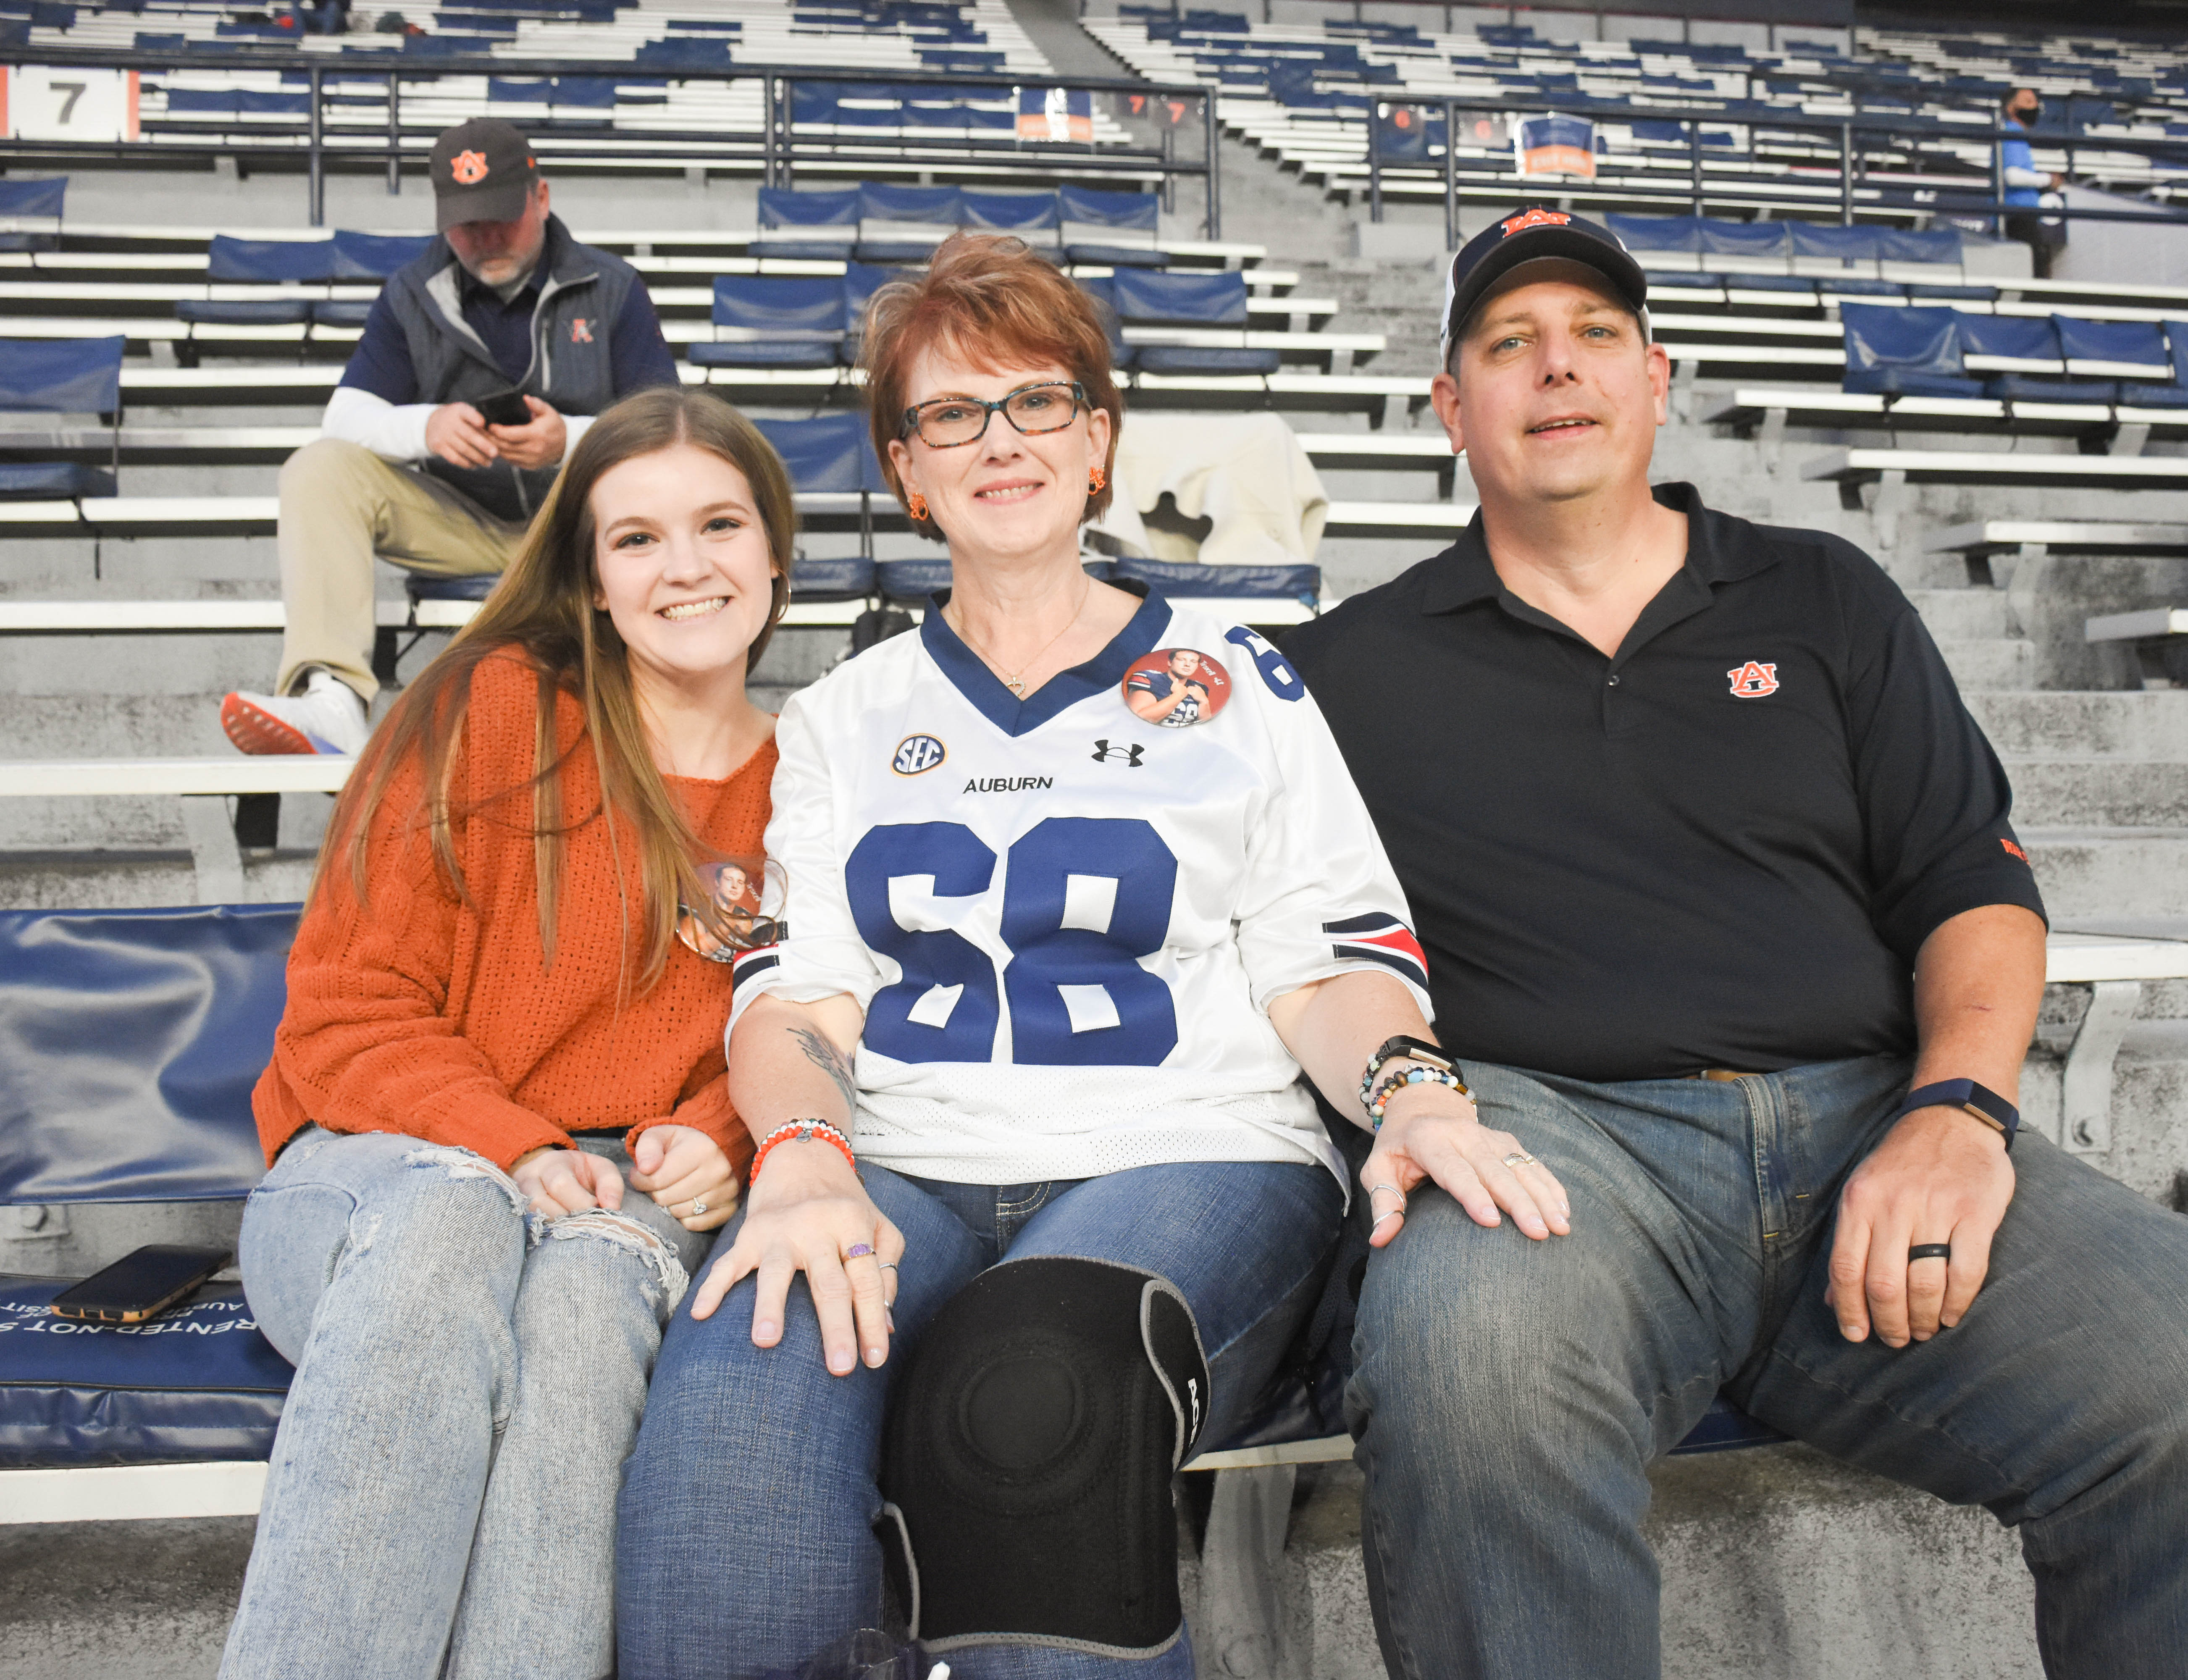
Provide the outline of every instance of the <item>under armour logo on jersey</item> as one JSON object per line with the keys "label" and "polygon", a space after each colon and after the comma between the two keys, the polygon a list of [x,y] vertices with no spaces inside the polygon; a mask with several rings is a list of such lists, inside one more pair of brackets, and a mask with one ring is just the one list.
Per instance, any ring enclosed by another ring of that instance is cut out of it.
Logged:
{"label": "under armour logo on jersey", "polygon": [[1095,740],[1091,758],[1097,762],[1105,762],[1113,759],[1123,759],[1128,768],[1142,768],[1142,759],[1146,748],[1140,743],[1114,747],[1106,737]]}
{"label": "under armour logo on jersey", "polygon": [[1323,933],[1334,937],[1333,951],[1339,959],[1363,959],[1383,964],[1424,989],[1429,984],[1425,954],[1412,931],[1396,917],[1385,913],[1372,912],[1322,925]]}
{"label": "under armour logo on jersey", "polygon": [[1774,662],[1762,662],[1750,659],[1741,666],[1730,669],[1727,674],[1730,680],[1730,691],[1734,697],[1746,698],[1762,697],[1775,693],[1780,686],[1775,674],[1777,667]]}
{"label": "under armour logo on jersey", "polygon": [[919,775],[940,764],[946,757],[946,747],[938,738],[928,734],[916,734],[905,738],[897,747],[890,761],[892,770],[897,774],[908,776]]}
{"label": "under armour logo on jersey", "polygon": [[589,344],[595,342],[590,320],[585,318],[576,318],[571,322],[571,342]]}

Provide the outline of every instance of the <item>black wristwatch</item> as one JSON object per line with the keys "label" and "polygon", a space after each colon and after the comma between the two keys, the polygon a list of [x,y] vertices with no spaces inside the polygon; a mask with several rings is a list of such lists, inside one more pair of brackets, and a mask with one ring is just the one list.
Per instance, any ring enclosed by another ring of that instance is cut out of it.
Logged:
{"label": "black wristwatch", "polygon": [[1409,1035],[1397,1034],[1385,1040],[1369,1057],[1361,1084],[1360,1093],[1363,1108],[1370,1102],[1374,1085],[1382,1069],[1390,1061],[1407,1058],[1448,1073],[1457,1073],[1455,1061],[1437,1045]]}
{"label": "black wristwatch", "polygon": [[2001,1133],[2006,1150],[2010,1151],[2022,1119],[2017,1107],[1971,1079],[1955,1079],[1937,1082],[1910,1091],[1893,1117],[1894,1121],[1916,1110],[1933,1106],[1958,1107]]}

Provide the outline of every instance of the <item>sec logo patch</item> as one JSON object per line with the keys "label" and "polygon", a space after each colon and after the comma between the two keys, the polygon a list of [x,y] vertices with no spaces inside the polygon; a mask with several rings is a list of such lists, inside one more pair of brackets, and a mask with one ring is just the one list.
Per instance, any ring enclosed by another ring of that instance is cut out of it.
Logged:
{"label": "sec logo patch", "polygon": [[897,747],[891,758],[891,768],[898,775],[908,776],[922,774],[941,764],[946,758],[946,747],[938,738],[925,733],[905,737]]}
{"label": "sec logo patch", "polygon": [[1750,660],[1728,672],[1731,693],[1734,697],[1747,698],[1763,697],[1775,693],[1780,686],[1775,674],[1775,662],[1763,662]]}

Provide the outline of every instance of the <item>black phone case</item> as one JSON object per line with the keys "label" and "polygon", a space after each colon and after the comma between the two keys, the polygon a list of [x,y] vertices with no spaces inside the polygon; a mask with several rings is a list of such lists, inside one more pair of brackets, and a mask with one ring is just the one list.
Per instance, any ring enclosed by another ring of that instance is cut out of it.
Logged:
{"label": "black phone case", "polygon": [[[93,1323],[129,1324],[146,1321],[191,1294],[230,1260],[228,1249],[180,1245],[152,1244],[142,1247],[59,1294],[48,1305],[51,1315]],[[140,1271],[149,1272],[138,1288],[119,1288],[126,1275]]]}
{"label": "black phone case", "polygon": [[512,389],[473,400],[471,404],[488,424],[513,426],[527,425],[533,417],[521,392]]}

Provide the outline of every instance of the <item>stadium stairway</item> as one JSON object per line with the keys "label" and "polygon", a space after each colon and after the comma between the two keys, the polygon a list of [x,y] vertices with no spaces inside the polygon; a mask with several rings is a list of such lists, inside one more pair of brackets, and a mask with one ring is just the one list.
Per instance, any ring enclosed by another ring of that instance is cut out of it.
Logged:
{"label": "stadium stairway", "polygon": [[[1863,435],[1795,430],[1772,452],[1695,420],[1734,381],[1704,379],[1659,441],[1655,476],[1694,481],[1711,504],[1753,517],[1838,532],[1879,556],[1925,616],[2016,781],[2021,832],[2061,927],[2188,934],[2188,692],[2140,690],[2124,649],[2090,649],[2068,633],[2086,616],[2188,600],[2188,559],[2061,556],[2045,572],[2040,597],[1974,581],[1960,556],[1926,546],[1948,527],[2004,516],[2188,521],[2188,494],[1909,486],[1886,519],[1797,474],[1802,459]],[[1649,1531],[1664,1566],[1666,1672],[1689,1680],[1822,1679],[2017,1680],[2039,1673],[2029,1621],[2031,1591],[2013,1536],[1982,1512],[1955,1510],[1785,1446],[1672,1461],[1657,1469]],[[0,1678],[211,1675],[248,1548],[250,1518],[0,1528]],[[1271,1467],[1213,1509],[1187,1496],[1187,1591],[1203,1675],[1361,1680],[1379,1675],[1358,1553],[1358,1475],[1343,1463]],[[0,643],[0,733],[8,758],[220,754],[219,693],[271,676],[273,638],[269,636],[12,639]],[[1433,370],[1438,265],[1350,257],[1351,225],[1317,193],[1258,161],[1226,174],[1227,234],[1263,243],[1305,295],[1337,299],[1334,330],[1384,334],[1376,373],[1424,378]],[[28,813],[29,800],[0,801],[0,906],[189,903],[194,887],[171,801],[116,799]],[[93,579],[90,544],[47,538],[0,541],[0,600],[271,597],[276,589],[273,542],[256,538],[107,541]],[[2146,1195],[2188,1209],[2188,981],[2146,984],[2117,1058],[2106,1147],[2087,1158]],[[1280,409],[1298,430],[1357,441],[1363,465],[1318,458],[1335,500],[1472,503],[1463,465],[1448,485],[1395,447],[1434,441],[1433,418]],[[80,1273],[138,1243],[232,1232],[231,1207],[152,1228],[139,1210],[85,1209],[58,1228],[0,1225],[0,1270]],[[1331,536],[1317,555],[1333,596],[1373,586],[1441,545],[1430,539]],[[285,799],[279,848],[249,863],[248,895],[268,900],[301,896],[326,801]],[[1259,1549],[1267,1614],[1258,1628],[1224,1619],[1235,1598],[1200,1580],[1198,1539],[1212,1528]],[[2050,988],[2025,1087],[2031,1115],[2056,1114],[2062,1052],[2090,1006],[2087,986]],[[266,496],[271,466],[123,466],[124,493]],[[751,225],[722,195],[670,184],[612,211],[622,226]],[[782,635],[759,674],[771,704],[827,668],[841,633]],[[132,426],[316,425],[316,406],[131,411]],[[933,552],[884,535],[883,554]],[[2073,448],[2071,440],[2021,439],[2019,448]],[[253,181],[235,194],[259,209]]]}

